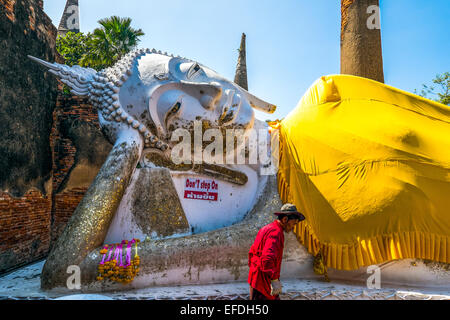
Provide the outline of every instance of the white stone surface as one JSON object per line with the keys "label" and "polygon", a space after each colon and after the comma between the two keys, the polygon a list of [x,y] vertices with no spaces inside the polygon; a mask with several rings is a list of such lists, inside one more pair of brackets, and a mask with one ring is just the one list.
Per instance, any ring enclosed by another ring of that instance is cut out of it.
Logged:
{"label": "white stone surface", "polygon": [[[392,285],[401,285],[399,286],[410,285],[432,287],[446,289],[450,289],[450,271],[445,269],[445,265],[432,262],[425,264],[424,260],[416,259],[403,259],[405,260],[392,261],[378,265],[380,269],[381,279],[381,283],[388,283]],[[354,282],[365,283],[370,274],[367,273],[367,268],[360,268],[359,270],[351,271],[330,270],[329,274],[333,279],[337,279]]]}
{"label": "white stone surface", "polygon": [[218,185],[218,201],[209,201],[193,199],[184,199],[185,182],[187,178],[195,180],[198,179],[211,180],[211,177],[204,175],[196,175],[180,172],[171,172],[174,183],[176,189],[187,219],[194,233],[201,233],[229,226],[242,220],[245,216],[253,207],[256,202],[258,194],[258,190],[262,190],[265,184],[266,177],[259,177],[256,171],[247,166],[239,166],[238,170],[244,173],[248,176],[248,182],[243,186],[232,184],[226,181],[214,180]]}
{"label": "white stone surface", "polygon": [[107,296],[94,294],[79,294],[75,295],[72,295],[59,297],[54,299],[55,300],[86,300],[90,301],[95,300],[115,300],[112,298]]}
{"label": "white stone surface", "polygon": [[[176,299],[199,300],[209,299],[226,300],[235,300],[248,299],[248,286],[246,282],[195,286],[178,286],[149,288],[124,292],[114,292],[101,295],[87,295],[80,292],[75,292],[70,296],[53,291],[49,292],[40,291],[40,275],[44,262],[41,261],[0,277],[0,299],[22,299],[26,300],[63,299],[79,299],[88,300],[92,299],[135,300],[169,300]],[[370,290],[363,286],[341,282],[334,282],[329,283],[318,280],[307,280],[299,278],[292,279],[282,279],[283,289],[282,299],[291,300],[450,300],[450,288],[435,288],[395,286],[384,286],[379,290]]]}

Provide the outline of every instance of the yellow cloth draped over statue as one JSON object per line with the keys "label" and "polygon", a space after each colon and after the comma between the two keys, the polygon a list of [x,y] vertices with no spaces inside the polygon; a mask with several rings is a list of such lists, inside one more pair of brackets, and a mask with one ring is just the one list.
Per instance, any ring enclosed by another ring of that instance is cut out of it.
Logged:
{"label": "yellow cloth draped over statue", "polygon": [[293,202],[307,218],[296,227],[295,232],[299,241],[314,255],[320,251],[327,267],[343,270],[351,270],[396,259],[417,258],[450,263],[450,107],[414,95],[372,80],[351,76],[338,75],[323,77],[314,83],[301,100],[298,105],[280,124],[280,159],[278,175],[279,192],[283,202]]}

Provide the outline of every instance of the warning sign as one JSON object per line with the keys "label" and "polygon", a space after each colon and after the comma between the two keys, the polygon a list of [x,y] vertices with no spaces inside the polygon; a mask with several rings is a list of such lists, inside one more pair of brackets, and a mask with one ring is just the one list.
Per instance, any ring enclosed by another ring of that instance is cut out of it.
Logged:
{"label": "warning sign", "polygon": [[195,179],[191,179],[187,178],[185,185],[184,198],[187,199],[199,200],[216,201],[218,200],[218,183],[213,180]]}

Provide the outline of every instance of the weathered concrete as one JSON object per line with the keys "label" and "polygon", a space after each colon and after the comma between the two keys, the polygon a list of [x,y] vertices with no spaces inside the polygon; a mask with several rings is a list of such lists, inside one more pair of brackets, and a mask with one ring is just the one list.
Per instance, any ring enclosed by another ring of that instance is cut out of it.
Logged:
{"label": "weathered concrete", "polygon": [[169,170],[165,168],[144,168],[139,170],[139,174],[134,189],[131,206],[133,214],[138,224],[144,232],[151,235],[155,234],[159,239],[177,234],[190,232],[189,225],[183,210],[170,174]]}
{"label": "weathered concrete", "polygon": [[79,0],[67,0],[66,4],[58,29],[58,35],[64,36],[68,31],[77,33],[80,32],[79,7]]}
{"label": "weathered concrete", "polygon": [[236,71],[235,75],[234,82],[246,90],[248,90],[247,64],[246,63],[246,36],[244,32],[242,35],[241,42],[239,50],[239,54]]}
{"label": "weathered concrete", "polygon": [[142,240],[148,237],[152,239],[163,238],[179,234],[186,234],[190,233],[190,227],[171,177],[169,169],[165,168],[137,168],[133,174],[129,185],[110,226],[104,243],[119,243],[124,239],[130,239],[137,238]]}

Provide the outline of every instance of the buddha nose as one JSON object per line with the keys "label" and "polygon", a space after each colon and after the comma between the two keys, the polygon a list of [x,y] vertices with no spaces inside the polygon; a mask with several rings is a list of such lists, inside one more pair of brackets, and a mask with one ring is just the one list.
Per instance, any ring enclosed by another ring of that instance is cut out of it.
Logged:
{"label": "buddha nose", "polygon": [[200,100],[201,105],[206,109],[210,110],[214,109],[217,104],[217,102],[221,99],[223,91],[222,87],[220,83],[214,82],[211,83],[203,85],[200,91],[201,95]]}

